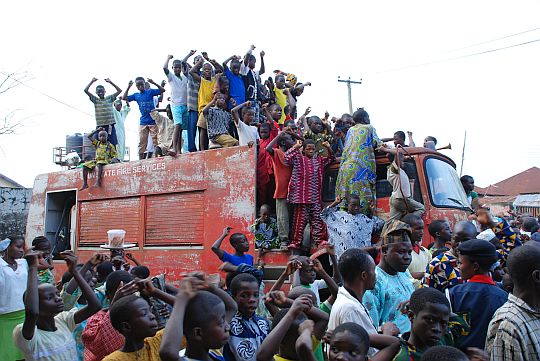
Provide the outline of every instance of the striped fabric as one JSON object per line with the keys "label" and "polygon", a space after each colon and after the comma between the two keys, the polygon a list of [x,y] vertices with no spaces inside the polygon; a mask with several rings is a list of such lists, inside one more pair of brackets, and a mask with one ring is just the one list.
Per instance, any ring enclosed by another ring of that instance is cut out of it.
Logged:
{"label": "striped fabric", "polygon": [[116,99],[114,95],[106,96],[103,100],[91,94],[90,99],[94,104],[95,108],[95,114],[96,122],[97,126],[115,124],[115,119],[113,111],[113,103],[115,99]]}
{"label": "striped fabric", "polygon": [[284,159],[286,164],[292,166],[292,174],[288,190],[288,199],[289,203],[300,204],[313,204],[321,202],[322,180],[325,166],[332,162],[335,159],[333,154],[329,157],[315,156],[311,158],[302,155],[299,150],[292,147],[285,154]]}
{"label": "striped fabric", "polygon": [[498,309],[490,323],[488,329],[485,349],[488,353],[491,361],[536,361],[540,360],[540,311],[533,309],[521,299],[510,294],[508,300],[502,307]]}
{"label": "striped fabric", "polygon": [[195,80],[191,74],[189,74],[188,77],[188,83],[187,102],[188,110],[194,111],[198,111],[198,95],[200,84],[200,82],[195,81]]}

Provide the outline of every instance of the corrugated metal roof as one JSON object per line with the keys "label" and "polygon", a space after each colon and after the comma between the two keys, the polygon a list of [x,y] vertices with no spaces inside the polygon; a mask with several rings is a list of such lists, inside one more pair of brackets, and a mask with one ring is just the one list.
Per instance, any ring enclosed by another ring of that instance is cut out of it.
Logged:
{"label": "corrugated metal roof", "polygon": [[517,196],[518,194],[535,193],[540,193],[540,168],[536,167],[531,167],[531,168],[506,179],[494,184],[490,185],[487,187],[475,187],[475,189],[479,195],[490,195],[494,196],[511,195]]}
{"label": "corrugated metal roof", "polygon": [[540,193],[536,193],[538,194],[527,194],[519,195],[514,202],[514,206],[527,207],[540,207]]}

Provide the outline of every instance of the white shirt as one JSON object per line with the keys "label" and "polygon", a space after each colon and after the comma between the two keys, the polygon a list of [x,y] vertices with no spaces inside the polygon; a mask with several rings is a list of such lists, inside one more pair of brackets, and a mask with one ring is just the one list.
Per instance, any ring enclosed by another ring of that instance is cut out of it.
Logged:
{"label": "white shirt", "polygon": [[78,310],[75,308],[70,311],[62,312],[55,316],[55,321],[56,331],[46,331],[35,328],[34,335],[31,340],[26,340],[22,334],[22,324],[17,325],[13,332],[13,340],[16,346],[24,353],[26,361],[73,361],[78,359],[75,340],[72,333],[76,326],[74,319],[74,315]]}
{"label": "white shirt", "polygon": [[187,91],[188,77],[183,74],[176,76],[173,72],[169,71],[167,75],[167,80],[171,87],[171,105],[182,105],[187,106]]}
{"label": "white shirt", "polygon": [[[432,257],[431,252],[424,247],[420,245],[420,251],[418,254],[413,250],[411,254],[412,259],[408,269],[409,273],[417,272],[421,272],[426,273],[426,268],[431,261]],[[421,280],[410,278],[415,288],[416,289],[420,288]]]}
{"label": "white shirt", "polygon": [[[388,168],[387,175],[387,180],[389,181],[393,188],[392,196],[395,198],[411,198],[411,188],[410,184],[409,179],[406,173],[403,169],[399,168],[394,161]],[[395,171],[399,170],[399,176]],[[401,189],[399,183],[401,179]]]}
{"label": "white shirt", "polygon": [[25,308],[23,301],[23,294],[26,290],[28,273],[28,265],[26,259],[17,259],[17,269],[14,271],[3,258],[0,258],[0,314],[4,314],[22,310]]}
{"label": "white shirt", "polygon": [[[249,142],[253,142],[256,143],[257,139],[259,139],[258,129],[254,126],[250,126],[246,124],[241,120],[239,120],[238,125],[236,125],[239,137],[239,145],[242,146],[248,145]],[[263,151],[267,151],[265,150],[260,150]]]}
{"label": "white shirt", "polygon": [[370,334],[375,334],[377,331],[366,307],[349,293],[344,287],[339,287],[338,294],[331,311],[328,324],[328,330],[333,331],[338,326],[347,322],[353,322],[360,325]]}

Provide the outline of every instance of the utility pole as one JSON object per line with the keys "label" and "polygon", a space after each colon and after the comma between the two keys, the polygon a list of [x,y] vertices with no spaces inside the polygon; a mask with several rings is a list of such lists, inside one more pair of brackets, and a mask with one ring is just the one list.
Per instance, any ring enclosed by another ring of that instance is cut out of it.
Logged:
{"label": "utility pole", "polygon": [[460,174],[460,178],[462,175],[463,167],[465,155],[466,139],[467,134],[466,129],[464,133],[464,138],[462,154],[461,161]]}
{"label": "utility pole", "polygon": [[352,116],[353,112],[352,99],[351,87],[351,84],[362,84],[362,79],[361,79],[358,81],[354,81],[349,77],[348,79],[344,80],[340,79],[339,75],[338,78],[338,82],[347,83],[348,93],[349,108],[349,112]]}

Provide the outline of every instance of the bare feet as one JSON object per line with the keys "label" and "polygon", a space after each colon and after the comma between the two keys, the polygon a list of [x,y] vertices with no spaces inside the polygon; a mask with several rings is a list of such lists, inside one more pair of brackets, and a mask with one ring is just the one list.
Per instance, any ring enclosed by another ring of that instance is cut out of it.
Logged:
{"label": "bare feet", "polygon": [[83,186],[78,190],[81,191],[82,191],[88,188],[88,185],[87,184],[83,184]]}
{"label": "bare feet", "polygon": [[172,157],[176,157],[177,153],[171,150],[169,150],[167,154]]}

